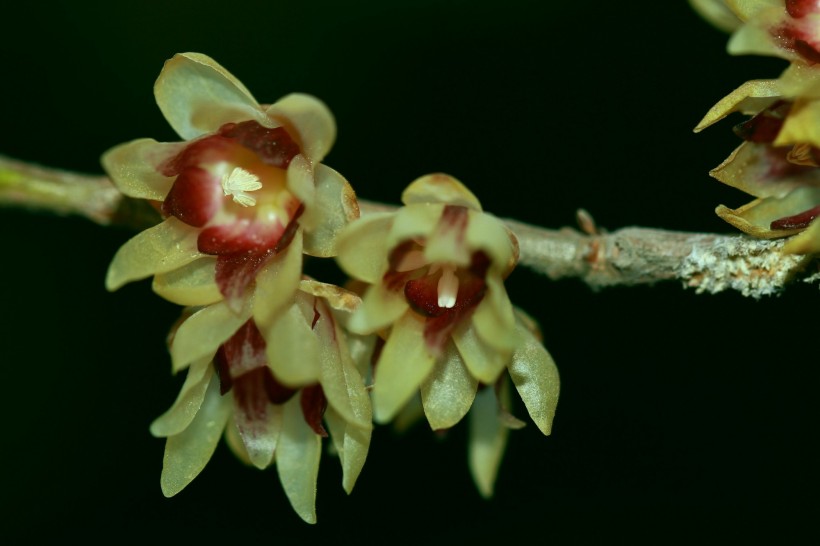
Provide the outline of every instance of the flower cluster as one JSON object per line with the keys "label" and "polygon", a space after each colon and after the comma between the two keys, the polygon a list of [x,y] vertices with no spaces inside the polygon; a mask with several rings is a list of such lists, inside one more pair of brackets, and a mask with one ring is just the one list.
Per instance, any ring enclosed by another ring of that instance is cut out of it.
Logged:
{"label": "flower cluster", "polygon": [[750,115],[750,119],[736,126],[735,131],[744,141],[725,161],[710,173],[718,180],[754,196],[755,200],[736,209],[721,205],[715,210],[719,216],[737,228],[756,237],[775,238],[796,235],[783,247],[786,253],[820,253],[820,222],[813,221],[820,215],[820,63],[820,3],[815,0],[763,0],[756,2],[693,0],[693,4],[705,17],[719,26],[734,31],[728,46],[729,53],[774,55],[789,60],[789,66],[777,79],[748,81],[713,106],[694,130],[699,131],[735,112]]}
{"label": "flower cluster", "polygon": [[[126,242],[113,259],[105,282],[109,290],[151,276],[156,294],[185,308],[168,339],[173,372],[188,371],[178,399],[150,428],[153,435],[167,439],[160,486],[167,497],[179,493],[204,469],[222,437],[240,460],[262,469],[275,465],[284,490],[298,516],[315,523],[316,485],[323,438],[329,436],[343,469],[343,488],[350,493],[367,457],[373,422],[388,423],[419,400],[432,429],[448,429],[470,414],[470,468],[481,493],[490,496],[509,430],[524,425],[510,413],[510,382],[515,386],[535,424],[549,435],[557,401],[559,381],[556,366],[540,342],[534,321],[512,306],[502,283],[517,261],[517,241],[502,222],[483,212],[477,199],[461,183],[446,175],[430,175],[413,182],[403,194],[404,208],[360,218],[355,194],[343,176],[321,163],[335,139],[335,121],[325,105],[309,95],[293,94],[262,107],[238,80],[207,56],[188,52],[168,60],[155,85],[155,97],[168,122],[184,140],[167,144],[141,138],[104,153],[102,162],[116,187],[127,196],[151,201],[164,220]],[[303,273],[303,255],[333,258],[355,279],[349,290],[312,279]]]}

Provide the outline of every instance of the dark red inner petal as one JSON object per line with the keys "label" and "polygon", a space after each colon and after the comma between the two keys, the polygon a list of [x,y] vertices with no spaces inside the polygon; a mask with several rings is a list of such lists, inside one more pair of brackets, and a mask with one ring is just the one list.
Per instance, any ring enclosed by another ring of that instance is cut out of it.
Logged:
{"label": "dark red inner petal", "polygon": [[174,216],[186,224],[196,227],[203,227],[219,209],[222,199],[221,181],[206,170],[198,167],[189,167],[179,174],[162,205],[162,212],[167,216]]}
{"label": "dark red inner petal", "polygon": [[302,410],[305,420],[316,434],[326,438],[328,435],[322,424],[322,419],[327,407],[327,401],[321,385],[316,385],[302,388],[300,400]]}
{"label": "dark red inner petal", "polygon": [[[817,172],[815,167],[807,165],[802,165],[794,163],[788,160],[788,155],[792,147],[778,147],[766,146],[761,153],[762,158],[765,158],[765,163],[761,161],[767,167],[764,174],[765,178],[775,181],[788,177],[798,177],[808,174],[810,175],[809,171]],[[817,157],[813,152],[812,157]]]}
{"label": "dark red inner petal", "polygon": [[427,346],[436,351],[442,351],[454,328],[471,314],[486,294],[486,273],[490,262],[488,257],[484,252],[478,251],[473,254],[470,268],[457,270],[456,274],[459,284],[455,305],[451,308],[438,307],[438,280],[441,274],[429,275],[407,283],[405,293],[408,302],[413,309],[427,318],[424,328],[424,335]]}
{"label": "dark red inner petal", "polygon": [[775,230],[782,230],[803,229],[809,226],[814,219],[820,214],[820,204],[814,207],[792,216],[784,217],[770,223],[770,229]]}
{"label": "dark red inner petal", "polygon": [[271,128],[264,127],[254,120],[237,123],[228,123],[219,128],[219,134],[225,137],[234,139],[244,147],[256,153],[264,163],[276,167],[286,169],[293,158],[300,153],[300,148],[283,127]]}
{"label": "dark red inner petal", "polygon": [[254,320],[250,319],[237,330],[232,337],[220,346],[214,358],[214,363],[220,382],[220,393],[224,395],[234,387],[243,389],[233,393],[240,405],[246,404],[242,397],[248,397],[248,408],[254,409],[259,403],[252,401],[264,395],[265,400],[275,404],[283,404],[295,394],[296,390],[282,385],[274,376],[268,365],[266,353],[266,343]]}
{"label": "dark red inner petal", "polygon": [[253,422],[267,419],[267,409],[270,402],[266,388],[266,376],[272,374],[267,366],[249,371],[233,379],[233,397],[236,404],[243,413],[246,420]]}
{"label": "dark red inner petal", "polygon": [[811,63],[815,64],[820,62],[820,51],[806,40],[800,39],[795,39],[793,45],[795,52]]}
{"label": "dark red inner petal", "polygon": [[820,11],[817,0],[786,0],[786,9],[790,16],[794,18],[801,18],[815,12]]}
{"label": "dark red inner petal", "polygon": [[735,133],[741,138],[749,142],[764,143],[770,143],[774,141],[782,128],[783,123],[791,108],[792,104],[791,102],[781,100],[776,102],[761,112],[750,119],[733,127]]}
{"label": "dark red inner petal", "polygon": [[221,161],[230,153],[230,150],[235,144],[233,140],[217,135],[211,135],[193,141],[181,152],[176,156],[160,166],[159,171],[164,175],[169,177],[178,175],[188,168],[198,167],[203,164],[214,163]]}
{"label": "dark red inner petal", "polygon": [[219,254],[216,265],[215,278],[220,291],[226,299],[231,300],[241,297],[247,287],[255,278],[258,272],[271,257],[285,250],[290,244],[299,226],[297,221],[304,209],[301,205],[289,223],[273,246],[251,247],[241,252],[230,252]]}
{"label": "dark red inner petal", "polygon": [[219,255],[234,254],[246,252],[257,252],[275,247],[280,240],[286,228],[280,222],[270,223],[240,219],[228,224],[211,226],[202,230],[198,236],[197,245],[199,251],[211,255]]}

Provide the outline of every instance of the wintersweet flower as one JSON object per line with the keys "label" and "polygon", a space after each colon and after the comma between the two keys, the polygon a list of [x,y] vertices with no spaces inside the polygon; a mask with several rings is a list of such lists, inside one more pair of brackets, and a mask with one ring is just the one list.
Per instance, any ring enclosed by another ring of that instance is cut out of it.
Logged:
{"label": "wintersweet flower", "polygon": [[784,2],[764,0],[760,2],[726,2],[722,5],[730,9],[741,23],[730,42],[729,52],[776,54],[793,62],[778,79],[747,81],[713,107],[694,130],[699,131],[736,111],[752,116],[749,120],[736,126],[734,131],[746,141],[710,174],[717,179],[758,198],[736,209],[721,205],[715,210],[719,216],[737,228],[756,237],[775,238],[799,234],[785,245],[784,252],[811,253],[820,251],[820,224],[814,221],[820,213],[820,80],[818,45],[820,41],[820,3],[797,0]]}
{"label": "wintersweet flower", "polygon": [[387,423],[420,391],[424,414],[433,429],[446,429],[458,423],[472,407],[480,384],[495,385],[507,370],[533,419],[544,434],[549,434],[558,394],[558,374],[552,359],[540,343],[536,349],[516,319],[503,282],[517,261],[517,240],[497,218],[483,212],[478,199],[458,181],[441,173],[418,178],[402,193],[403,206],[397,212],[373,213],[349,225],[340,236],[338,262],[349,275],[369,284],[360,307],[351,317],[347,328],[359,334],[382,333],[386,339],[376,361],[372,394],[375,421]]}
{"label": "wintersweet flower", "polygon": [[199,53],[176,54],[163,68],[153,90],[160,109],[184,142],[160,143],[150,139],[140,139],[112,148],[101,159],[114,184],[127,196],[156,201],[166,220],[132,238],[118,251],[108,271],[106,285],[111,291],[133,280],[154,276],[154,291],[181,305],[205,305],[225,299],[236,309],[240,298],[266,262],[284,249],[299,229],[304,228],[304,253],[325,257],[335,255],[335,234],[359,213],[354,194],[345,178],[321,163],[335,139],[335,121],[326,106],[317,99],[303,94],[291,94],[263,108],[240,82],[212,59]]}
{"label": "wintersweet flower", "polygon": [[[161,480],[162,490],[169,498],[182,490],[204,469],[223,433],[230,448],[244,461],[261,469],[275,464],[283,488],[295,511],[307,522],[314,523],[316,486],[323,437],[329,434],[343,466],[343,488],[350,493],[366,459],[372,426],[370,404],[361,374],[348,351],[345,334],[333,312],[349,313],[358,300],[356,296],[333,286],[305,279],[290,303],[286,329],[301,328],[307,335],[273,344],[264,338],[253,316],[254,295],[244,299],[239,315],[230,310],[225,301],[190,311],[171,335],[170,347],[174,370],[188,369],[187,378],[174,405],[151,425],[152,435],[167,438]],[[302,366],[315,370],[315,377],[304,377],[298,382],[284,379],[280,371]]]}

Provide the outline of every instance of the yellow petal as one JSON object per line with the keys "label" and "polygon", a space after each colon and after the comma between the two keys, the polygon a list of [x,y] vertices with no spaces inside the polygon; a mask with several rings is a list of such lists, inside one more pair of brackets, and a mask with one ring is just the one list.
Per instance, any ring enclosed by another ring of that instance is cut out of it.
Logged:
{"label": "yellow petal", "polygon": [[782,197],[795,188],[802,186],[820,186],[820,169],[807,169],[786,165],[785,151],[772,148],[768,145],[749,142],[744,142],[725,160],[709,174],[723,183],[757,197]]}
{"label": "yellow petal", "polygon": [[188,485],[202,470],[210,459],[218,443],[230,414],[231,405],[229,397],[222,397],[219,393],[219,379],[212,373],[208,388],[200,408],[193,420],[183,432],[169,437],[166,442],[161,479],[161,488],[166,497],[174,496]]}
{"label": "yellow petal", "polygon": [[781,146],[804,143],[810,144],[815,147],[820,148],[820,99],[810,99],[798,98],[794,103],[773,145]]}
{"label": "yellow petal", "polygon": [[106,278],[106,289],[112,291],[131,281],[142,279],[158,273],[165,273],[183,266],[203,256],[197,249],[198,230],[183,223],[174,217],[170,217],[163,222],[138,234],[123,245],[116,253],[109,267]]}
{"label": "yellow petal", "polygon": [[490,257],[492,264],[490,268],[505,276],[514,268],[517,257],[517,242],[511,233],[499,219],[487,213],[470,213],[465,238],[467,246],[472,250],[482,250]]}
{"label": "yellow petal", "polygon": [[202,403],[214,369],[209,358],[205,358],[192,364],[188,371],[186,379],[178,396],[172,407],[150,424],[150,433],[156,437],[167,437],[180,433],[192,422]]}
{"label": "yellow petal", "polygon": [[482,210],[479,200],[459,181],[451,176],[441,173],[436,173],[421,177],[412,182],[403,192],[401,200],[405,205],[426,203],[462,206],[478,211]]}
{"label": "yellow petal", "polygon": [[312,206],[306,209],[303,218],[307,217],[307,225],[315,226],[305,236],[305,253],[313,256],[324,257],[331,257],[337,254],[337,239],[342,229],[359,216],[359,209],[355,194],[347,180],[334,170],[322,165],[317,165],[315,172],[315,200]]}
{"label": "yellow petal", "polygon": [[215,280],[216,257],[206,256],[167,273],[155,275],[152,286],[155,293],[167,300],[180,305],[191,306],[205,306],[224,299]]}
{"label": "yellow petal", "polygon": [[783,247],[782,252],[788,254],[813,254],[820,253],[820,223],[816,219],[810,226],[801,233],[791,238]]}
{"label": "yellow petal", "polygon": [[342,269],[350,276],[371,284],[378,283],[388,268],[388,257],[387,236],[392,226],[394,213],[390,212],[371,213],[346,226],[339,236],[337,261]]}
{"label": "yellow petal", "polygon": [[334,309],[348,313],[354,312],[361,305],[361,298],[356,294],[338,286],[309,279],[302,279],[299,284],[299,290],[323,299]]}
{"label": "yellow petal", "polygon": [[125,195],[136,198],[160,201],[164,200],[176,178],[163,175],[159,170],[162,164],[174,157],[183,150],[187,143],[160,143],[152,139],[140,139],[114,147],[104,153],[101,159],[102,165],[116,187]]}
{"label": "yellow petal", "polygon": [[500,353],[509,356],[516,344],[515,321],[512,307],[503,282],[497,275],[488,274],[486,278],[487,289],[484,298],[480,303],[473,314],[472,321],[478,335],[487,345]]}
{"label": "yellow petal", "polygon": [[719,29],[725,32],[730,32],[738,28],[742,22],[734,12],[725,4],[723,0],[689,0],[690,5],[706,20]]}
{"label": "yellow petal", "polygon": [[452,343],[448,343],[444,356],[436,363],[432,372],[421,385],[421,395],[425,414],[433,430],[437,430],[450,428],[459,422],[468,412],[476,395],[478,381],[470,374],[455,347]]}
{"label": "yellow petal", "polygon": [[255,303],[253,313],[255,321],[260,330],[267,330],[281,311],[288,305],[292,304],[302,276],[303,257],[302,252],[303,230],[298,229],[291,242],[286,249],[267,262],[261,271],[257,274],[255,282]]}
{"label": "yellow petal", "polygon": [[343,472],[343,488],[350,495],[363,467],[368,453],[371,436],[371,428],[358,427],[347,423],[332,407],[328,407],[324,417],[330,437],[339,456]]}
{"label": "yellow petal", "polygon": [[294,510],[306,523],[316,523],[315,505],[316,487],[321,451],[321,437],[314,433],[303,417],[299,396],[295,396],[283,406],[283,425],[275,455],[277,472],[284,490]]}
{"label": "yellow petal", "polygon": [[250,317],[250,305],[245,304],[238,315],[231,310],[226,303],[220,302],[201,309],[185,320],[176,331],[170,348],[172,367],[175,372],[202,358],[211,358],[216,352],[220,345],[229,339]]}
{"label": "yellow petal", "polygon": [[[478,392],[469,415],[468,464],[472,477],[481,495],[486,498],[490,498],[493,493],[494,486],[507,441],[509,429],[502,424],[499,418],[500,410],[494,389],[490,387],[485,387]],[[506,380],[501,391],[508,391]]]}
{"label": "yellow petal", "polygon": [[477,333],[472,321],[467,321],[455,330],[452,337],[455,344],[467,368],[473,377],[485,384],[494,384],[508,363],[509,359],[509,353],[497,351],[486,344]]}
{"label": "yellow petal", "polygon": [[252,465],[260,469],[266,469],[272,462],[282,427],[283,413],[282,407],[274,404],[268,404],[263,417],[257,414],[252,415],[253,422],[245,421],[246,417],[239,407],[239,403],[236,398],[232,396],[234,403],[234,422],[242,444],[244,448],[244,452]]}
{"label": "yellow petal", "polygon": [[753,80],[745,82],[713,106],[695,128],[693,132],[699,132],[734,112],[740,112],[747,115],[756,115],[778,100],[782,95],[779,81],[771,78],[766,80]]}
{"label": "yellow petal", "polygon": [[386,243],[389,250],[406,241],[418,238],[426,238],[433,234],[437,227],[445,206],[438,204],[412,204],[401,208],[395,213],[394,218]]}
{"label": "yellow petal", "polygon": [[369,428],[373,425],[369,397],[365,389],[364,381],[351,360],[343,333],[337,324],[328,305],[321,300],[314,305],[320,314],[313,327],[319,351],[320,373],[320,381],[329,404],[349,423],[364,428]]}
{"label": "yellow petal", "polygon": [[266,126],[277,126],[265,114],[248,90],[234,76],[208,56],[197,53],[185,53],[176,55],[166,62],[155,84],[154,91],[156,100],[167,121],[182,138],[188,140],[215,131],[224,123],[254,120]]}
{"label": "yellow petal", "polygon": [[820,188],[801,187],[792,191],[782,198],[773,197],[758,199],[734,210],[721,205],[716,208],[716,212],[721,218],[742,231],[759,238],[776,238],[788,236],[802,231],[802,229],[782,230],[772,230],[770,224],[774,221],[784,217],[792,216],[812,208],[820,203]]}
{"label": "yellow petal", "polygon": [[402,291],[397,292],[390,290],[379,284],[374,284],[368,288],[363,297],[362,302],[358,309],[351,317],[347,327],[353,332],[359,334],[371,334],[391,325],[408,310],[409,306]]}
{"label": "yellow petal", "polygon": [[519,321],[516,325],[520,342],[513,353],[508,369],[510,376],[532,419],[544,435],[549,435],[558,400],[560,385],[558,370],[551,356],[530,330]]}
{"label": "yellow petal", "polygon": [[[299,292],[296,302],[282,311],[271,324],[267,331],[262,330],[267,345],[266,350],[269,366],[278,380],[286,386],[297,387],[311,384],[319,381],[321,365],[318,343],[309,321],[313,316],[312,302],[303,301],[308,297]],[[306,312],[310,312],[310,319],[306,319]]]}
{"label": "yellow petal", "polygon": [[[304,155],[300,154],[293,157],[288,167],[286,175],[287,180],[286,183],[287,189],[296,196],[298,200],[302,202],[307,212],[314,206],[316,198],[316,192],[314,167]],[[315,215],[304,217],[299,218],[299,223],[307,230],[311,230],[317,227],[316,224],[322,220]]]}
{"label": "yellow petal", "polygon": [[312,164],[317,166],[329,151],[336,137],[336,125],[332,114],[326,105],[314,96],[298,93],[293,93],[282,98],[268,108],[267,114],[290,130],[294,130],[300,141],[302,150]]}
{"label": "yellow petal", "polygon": [[389,422],[393,417],[413,396],[422,382],[431,373],[436,359],[428,352],[423,339],[424,321],[416,317],[415,313],[407,313],[394,325],[382,351],[377,365],[373,390],[373,409],[376,422],[383,423]]}

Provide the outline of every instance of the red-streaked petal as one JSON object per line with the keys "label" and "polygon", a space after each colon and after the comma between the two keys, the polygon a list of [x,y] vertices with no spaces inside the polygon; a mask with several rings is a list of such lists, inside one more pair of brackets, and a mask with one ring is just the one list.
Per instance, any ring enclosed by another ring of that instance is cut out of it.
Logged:
{"label": "red-streaked petal", "polygon": [[810,225],[814,219],[820,215],[820,205],[819,205],[801,212],[775,220],[771,222],[770,227],[773,230],[783,230],[804,229]]}
{"label": "red-streaked petal", "polygon": [[266,375],[270,374],[270,370],[266,367],[261,367],[248,372],[234,379],[232,392],[234,404],[234,419],[245,448],[250,460],[256,467],[263,469],[269,466],[273,458],[282,424],[282,409],[270,403],[266,386]]}

